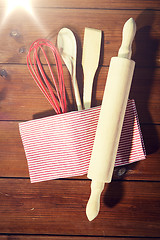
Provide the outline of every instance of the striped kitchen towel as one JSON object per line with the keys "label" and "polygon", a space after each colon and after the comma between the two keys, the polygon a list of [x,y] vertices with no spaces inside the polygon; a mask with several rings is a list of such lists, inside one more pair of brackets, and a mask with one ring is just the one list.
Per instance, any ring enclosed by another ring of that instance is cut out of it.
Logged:
{"label": "striped kitchen towel", "polygon": [[[83,175],[87,173],[89,165],[97,125],[100,112],[100,106],[80,111],[73,111],[68,113],[51,116],[40,119],[32,120],[18,124],[29,168],[30,179],[32,183],[37,182],[60,178],[64,178]],[[127,107],[122,131],[117,155],[115,165],[116,166],[127,164],[144,159],[145,159],[145,151],[141,132],[134,100],[129,100]]]}

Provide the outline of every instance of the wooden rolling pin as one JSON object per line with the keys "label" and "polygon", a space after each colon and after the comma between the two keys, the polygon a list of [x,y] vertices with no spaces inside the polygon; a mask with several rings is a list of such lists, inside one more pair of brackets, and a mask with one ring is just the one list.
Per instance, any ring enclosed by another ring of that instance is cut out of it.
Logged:
{"label": "wooden rolling pin", "polygon": [[135,65],[134,61],[130,60],[132,51],[131,52],[131,47],[136,31],[136,25],[134,20],[131,18],[124,24],[123,31],[122,44],[120,48],[118,53],[118,57],[111,58],[111,60],[108,75],[103,97],[101,109],[92,153],[87,177],[92,180],[91,187],[91,193],[86,209],[86,213],[89,220],[92,221],[98,214],[100,206],[100,196],[105,184],[111,182],[115,161],[119,143],[123,122],[128,99],[131,84]]}

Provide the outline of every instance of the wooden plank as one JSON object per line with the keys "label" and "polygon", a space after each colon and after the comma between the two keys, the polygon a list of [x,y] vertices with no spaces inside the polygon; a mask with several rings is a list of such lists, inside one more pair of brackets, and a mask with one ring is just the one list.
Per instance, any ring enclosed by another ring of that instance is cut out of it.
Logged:
{"label": "wooden plank", "polygon": [[[125,0],[121,1],[116,0],[112,1],[108,0],[104,1],[100,1],[90,0],[91,1],[85,0],[76,2],[73,0],[66,0],[68,1],[62,0],[57,1],[45,0],[47,1],[41,0],[31,0],[31,6],[34,7],[42,7],[47,8],[45,7],[60,8],[98,8],[117,9],[134,9],[132,10],[139,9],[160,9],[159,2],[156,0],[151,1],[145,0],[140,1],[136,0],[129,1]],[[6,7],[7,5],[5,0],[1,0],[0,3],[0,7]]]}
{"label": "wooden plank", "polygon": [[[27,162],[21,140],[18,128],[18,122],[6,122],[1,121],[0,124],[0,177],[29,177]],[[125,177],[125,179],[130,180],[141,180],[160,181],[160,176],[159,172],[160,168],[160,152],[159,147],[160,125],[146,125],[142,126],[142,130],[147,152],[147,156],[146,160],[143,160],[134,164],[126,165],[124,170],[124,166],[122,168],[116,168],[114,174],[114,179],[121,178]],[[121,174],[122,171],[127,173],[125,175]],[[86,180],[86,175],[82,177]]]}
{"label": "wooden plank", "polygon": [[[26,65],[6,65],[0,67],[7,72],[7,77],[1,77],[0,88],[1,104],[0,119],[3,120],[27,120],[34,118],[38,118],[49,115],[54,115],[55,113],[51,106],[38,87],[32,78],[30,74]],[[70,78],[66,68],[64,73],[66,86],[67,98],[68,109],[75,109],[75,104],[73,107],[73,97],[72,86]]]}
{"label": "wooden plank", "polygon": [[158,237],[160,234],[160,214],[159,216],[160,207],[159,203],[160,197],[159,189],[160,183],[154,182],[123,182],[119,181],[113,182],[108,186],[105,189],[101,199],[101,210],[98,217],[92,222],[88,221],[85,214],[85,209],[90,190],[90,181],[77,181],[71,180],[64,181],[60,180],[37,184],[30,184],[28,180],[18,180],[0,179],[0,199],[1,203],[0,208],[0,232],[4,233],[35,234],[74,235],[103,236],[129,236]]}
{"label": "wooden plank", "polygon": [[[5,69],[7,76],[5,77],[0,77],[0,120],[29,120],[35,118],[39,118],[55,114],[51,106],[41,92],[30,75],[26,65],[2,64],[0,66],[0,72]],[[160,83],[159,79],[160,77],[160,68],[153,69],[151,68],[136,68],[131,90],[130,98],[135,99],[140,121],[142,123],[160,123],[160,93],[159,95]],[[100,67],[95,78],[94,83],[92,101],[92,106],[96,106],[100,105],[102,100],[103,96],[104,89],[108,72],[108,67]],[[65,66],[64,68],[64,76],[66,88],[67,96],[67,100],[68,110],[76,110],[72,86],[69,74]],[[77,77],[80,88],[80,92],[82,93],[83,81],[83,75],[80,67],[79,66]]]}
{"label": "wooden plank", "polygon": [[155,117],[154,112],[159,112],[160,110],[159,106],[160,96],[159,92],[160,88],[158,81],[160,77],[160,69],[146,68],[135,68],[135,70],[130,94],[130,98],[135,100],[138,113],[140,122],[143,123],[159,123],[159,121],[154,121],[159,118],[160,120],[160,116]]}
{"label": "wooden plank", "polygon": [[100,29],[104,32],[103,44],[102,44],[104,53],[102,57],[101,64],[108,65],[111,57],[116,56],[121,43],[122,28],[126,20],[132,17],[136,20],[137,26],[137,32],[135,40],[133,55],[134,59],[136,59],[137,66],[143,66],[147,67],[152,66],[160,66],[160,49],[158,48],[160,27],[159,23],[160,21],[160,11],[143,10],[145,11],[138,10],[134,11],[130,10],[116,10],[94,9],[65,9],[43,8],[36,8],[34,11],[35,18],[24,11],[20,11],[16,10],[11,13],[5,21],[4,18],[4,9],[0,9],[0,22],[2,22],[0,34],[1,41],[1,45],[0,49],[1,53],[0,63],[26,63],[26,55],[32,42],[39,38],[49,38],[55,45],[57,34],[62,27],[68,27],[73,30],[77,37],[79,52],[79,57],[81,56],[83,40],[84,28],[88,27]]}
{"label": "wooden plank", "polygon": [[29,176],[28,169],[23,147],[19,133],[18,127],[18,123],[16,122],[11,122],[13,123],[7,122],[0,122],[0,147],[1,151],[0,156],[0,163],[1,167],[0,174],[1,177],[5,176],[5,177],[9,176],[22,177],[27,177]]}
{"label": "wooden plank", "polygon": [[[72,236],[51,236],[43,235],[45,236],[37,235],[39,236],[33,235],[26,236],[24,235],[0,235],[1,240],[72,240],[102,240],[106,239],[107,240],[139,240],[143,240],[144,238],[135,237],[133,238],[124,237],[126,238],[120,237],[90,237],[82,236],[78,237]],[[155,238],[148,238],[147,236],[147,240],[155,240]]]}

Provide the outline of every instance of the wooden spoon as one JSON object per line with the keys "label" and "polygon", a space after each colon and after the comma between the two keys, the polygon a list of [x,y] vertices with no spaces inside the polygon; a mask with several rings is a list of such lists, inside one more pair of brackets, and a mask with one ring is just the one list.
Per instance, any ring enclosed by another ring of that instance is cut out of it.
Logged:
{"label": "wooden spoon", "polygon": [[66,65],[68,70],[70,73],[72,80],[73,87],[76,101],[77,106],[78,110],[82,110],[82,105],[79,90],[77,81],[76,76],[76,64],[77,50],[77,46],[75,37],[73,33],[70,29],[66,28],[62,28],[59,32],[58,34],[57,41],[58,48],[63,60]]}

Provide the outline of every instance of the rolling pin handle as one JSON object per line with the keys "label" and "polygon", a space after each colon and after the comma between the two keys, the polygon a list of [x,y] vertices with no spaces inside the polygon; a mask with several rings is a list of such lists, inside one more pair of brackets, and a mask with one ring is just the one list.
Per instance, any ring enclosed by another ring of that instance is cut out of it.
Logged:
{"label": "rolling pin handle", "polygon": [[100,207],[100,197],[102,192],[104,188],[105,183],[104,182],[100,182],[98,181],[92,180],[91,185],[91,194],[89,200],[87,204],[86,210],[86,214],[89,221],[91,221],[98,215]]}
{"label": "rolling pin handle", "polygon": [[132,43],[136,33],[136,24],[133,18],[130,18],[124,25],[123,29],[122,38],[122,43],[118,53],[118,57],[124,58],[131,59],[132,50],[131,45],[132,47]]}

